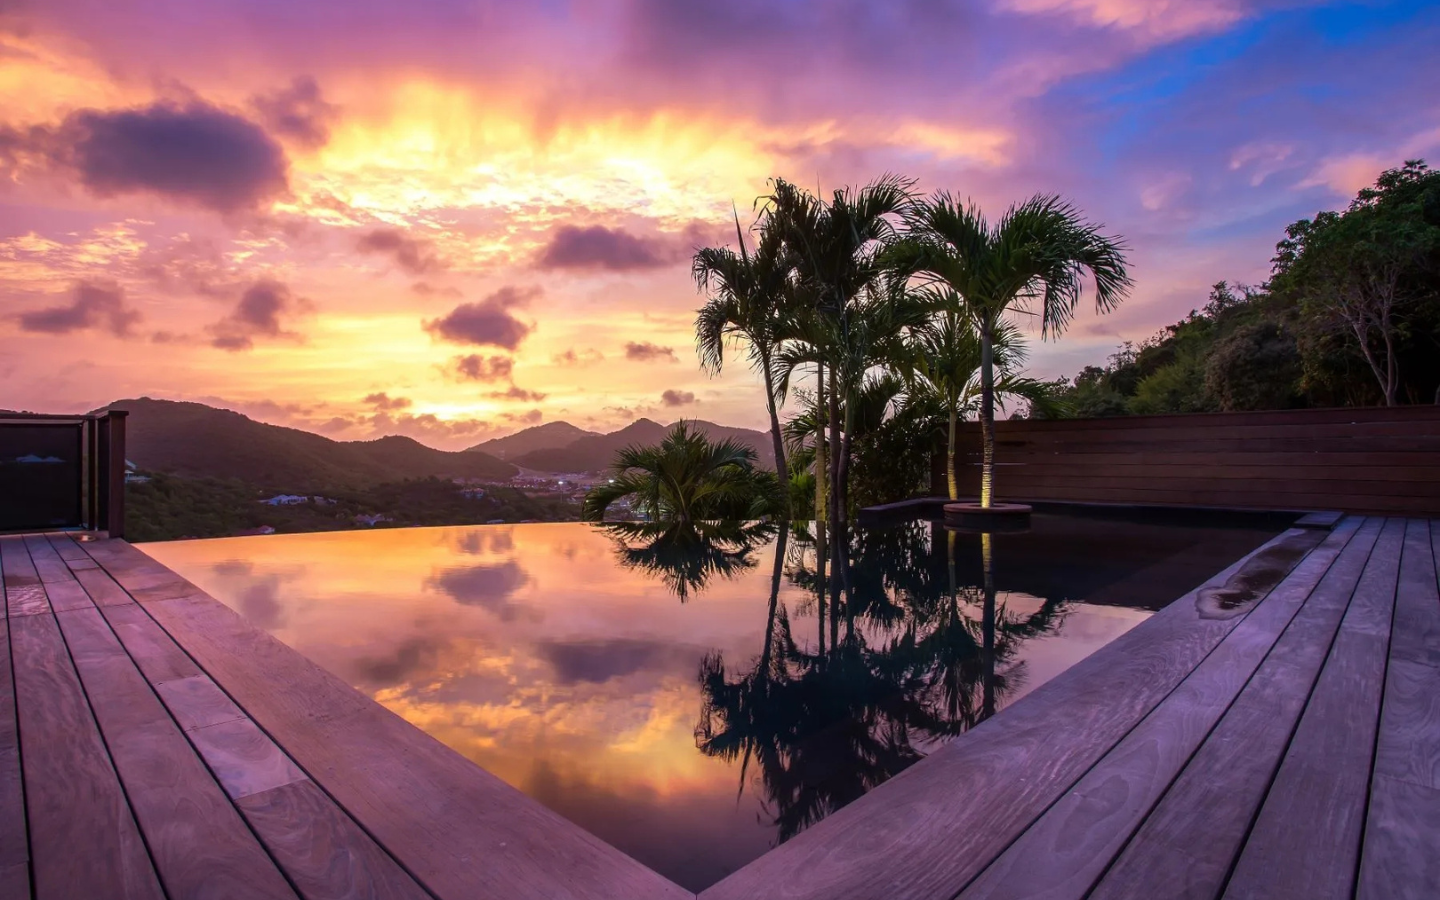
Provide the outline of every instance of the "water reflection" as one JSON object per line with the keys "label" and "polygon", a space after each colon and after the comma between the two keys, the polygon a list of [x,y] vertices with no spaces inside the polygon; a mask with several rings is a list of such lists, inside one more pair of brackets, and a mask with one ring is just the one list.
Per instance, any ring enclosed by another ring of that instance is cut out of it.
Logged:
{"label": "water reflection", "polygon": [[552,524],[274,536],[146,545],[145,550],[321,665],[494,774],[693,891],[705,887],[920,759],[946,739],[979,723],[1148,616],[1144,604],[1173,599],[1270,535],[1037,519],[1034,534],[996,537],[987,561],[982,540],[917,523],[886,530],[847,532],[840,541],[811,524],[785,527],[699,524],[689,527]]}

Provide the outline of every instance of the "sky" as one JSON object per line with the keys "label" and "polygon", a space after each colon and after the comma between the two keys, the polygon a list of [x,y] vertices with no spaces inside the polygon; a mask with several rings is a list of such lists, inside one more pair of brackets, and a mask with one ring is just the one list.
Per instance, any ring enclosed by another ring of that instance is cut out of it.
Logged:
{"label": "sky", "polygon": [[761,390],[737,354],[716,378],[699,369],[692,339],[698,296],[687,265],[695,247],[734,241],[734,214],[749,224],[772,176],[828,191],[895,171],[976,201],[993,214],[1037,192],[1062,194],[1128,244],[1136,288],[1116,313],[1081,316],[1059,341],[1033,341],[1029,366],[1037,377],[1066,376],[1202,306],[1213,282],[1261,283],[1285,224],[1343,204],[1382,171],[1410,158],[1440,159],[1440,5],[1412,2],[1322,3],[1276,0],[897,0],[883,3],[738,0],[410,0],[0,0],[0,408],[73,413],[134,395],[200,401],[345,440],[401,434],[450,450],[551,420],[611,431],[640,416],[765,427]]}

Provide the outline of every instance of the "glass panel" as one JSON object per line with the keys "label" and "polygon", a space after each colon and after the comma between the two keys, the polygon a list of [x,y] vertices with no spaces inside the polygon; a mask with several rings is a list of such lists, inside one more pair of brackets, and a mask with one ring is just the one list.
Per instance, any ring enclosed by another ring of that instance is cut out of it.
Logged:
{"label": "glass panel", "polygon": [[77,423],[24,423],[0,422],[0,531],[80,526],[82,477],[81,426]]}

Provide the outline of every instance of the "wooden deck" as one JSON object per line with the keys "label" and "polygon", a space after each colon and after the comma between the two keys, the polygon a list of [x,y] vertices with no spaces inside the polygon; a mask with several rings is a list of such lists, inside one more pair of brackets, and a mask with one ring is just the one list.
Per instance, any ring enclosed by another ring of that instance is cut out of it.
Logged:
{"label": "wooden deck", "polygon": [[[871,793],[703,892],[703,900],[1043,898],[1432,898],[1440,895],[1440,610],[1436,568],[1440,521],[1348,517],[1328,532],[1289,531],[1064,674]],[[309,662],[127,543],[54,535],[0,536],[5,616],[0,622],[0,898],[129,898],[681,898],[693,896],[520,794]],[[1267,576],[1280,582],[1260,599],[1230,610],[1212,594]]]}

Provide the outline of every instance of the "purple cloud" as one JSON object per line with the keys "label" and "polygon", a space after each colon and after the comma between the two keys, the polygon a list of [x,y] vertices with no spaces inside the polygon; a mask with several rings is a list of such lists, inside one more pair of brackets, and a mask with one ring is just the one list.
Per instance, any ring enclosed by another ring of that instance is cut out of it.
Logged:
{"label": "purple cloud", "polygon": [[672,347],[656,345],[650,342],[627,342],[625,346],[625,357],[629,360],[643,362],[665,361],[672,363],[679,362]]}
{"label": "purple cloud", "polygon": [[456,343],[497,346],[514,351],[534,328],[533,324],[525,323],[511,314],[512,309],[525,306],[541,292],[538,288],[503,287],[478,302],[459,305],[444,317],[423,322],[424,329],[440,339]]}
{"label": "purple cloud", "polygon": [[329,124],[338,116],[338,108],[323,99],[317,82],[311,76],[299,76],[294,79],[288,87],[272,93],[257,95],[251,99],[251,104],[268,130],[308,149],[314,149],[324,145],[329,139]]}
{"label": "purple cloud", "polygon": [[477,354],[456,357],[452,362],[454,370],[462,380],[482,382],[507,381],[512,377],[514,361],[509,357],[494,355],[488,357]]}
{"label": "purple cloud", "polygon": [[256,282],[244,292],[233,311],[225,318],[211,326],[212,346],[231,351],[252,349],[255,337],[297,337],[284,330],[281,319],[282,315],[297,311],[302,302],[293,297],[288,287],[277,281],[264,279]]}
{"label": "purple cloud", "polygon": [[661,398],[663,405],[667,407],[677,407],[692,404],[696,402],[696,395],[692,392],[675,390],[673,389],[667,389],[662,393]]}
{"label": "purple cloud", "polygon": [[557,365],[569,367],[591,365],[605,360],[603,354],[593,349],[578,351],[572,347],[552,357],[552,361]]}
{"label": "purple cloud", "polygon": [[486,394],[487,399],[510,400],[524,402],[538,402],[544,399],[548,394],[528,390],[512,384],[506,391],[493,391]]}
{"label": "purple cloud", "polygon": [[378,410],[391,411],[408,408],[413,405],[411,399],[404,397],[391,397],[384,391],[370,394],[363,398],[363,402],[373,406]]}
{"label": "purple cloud", "polygon": [[411,237],[397,229],[379,228],[366,233],[357,241],[357,249],[365,253],[377,253],[391,256],[402,269],[414,275],[419,275],[444,267],[444,262],[431,251],[429,241]]}
{"label": "purple cloud", "polygon": [[244,118],[197,100],[184,105],[160,102],[146,107],[113,111],[83,110],[70,114],[57,129],[33,129],[22,138],[31,151],[48,160],[51,165],[74,173],[80,183],[100,198],[143,192],[227,214],[253,208],[288,191],[288,161],[281,147],[259,126]]}
{"label": "purple cloud", "polygon": [[62,334],[94,328],[101,328],[118,337],[127,337],[132,334],[134,325],[142,318],[141,313],[125,304],[123,289],[113,282],[107,283],[81,281],[74,286],[69,303],[21,313],[18,318],[22,330],[41,333]]}
{"label": "purple cloud", "polygon": [[554,232],[549,242],[541,251],[536,260],[537,267],[543,269],[605,269],[615,271],[639,270],[662,267],[680,261],[681,257],[658,241],[635,236],[623,230],[594,225],[585,227],[573,226],[562,226]]}

